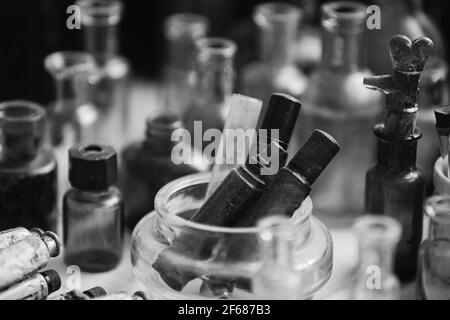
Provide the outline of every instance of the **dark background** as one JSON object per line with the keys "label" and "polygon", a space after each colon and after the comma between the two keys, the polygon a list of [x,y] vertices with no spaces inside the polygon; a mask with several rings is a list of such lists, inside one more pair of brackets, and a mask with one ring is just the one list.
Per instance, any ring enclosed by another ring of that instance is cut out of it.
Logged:
{"label": "dark background", "polygon": [[[53,94],[52,81],[43,68],[43,61],[46,55],[52,52],[62,50],[82,50],[81,31],[71,31],[66,28],[66,9],[74,0],[0,0],[0,101],[15,99],[28,99],[44,104],[51,100]],[[252,27],[250,20],[252,9],[256,4],[268,1],[253,0],[124,0],[126,12],[120,29],[121,53],[130,60],[135,75],[152,79],[158,79],[164,57],[163,21],[166,16],[172,13],[186,11],[194,12],[206,15],[213,21],[211,34],[233,38],[242,48],[238,63],[252,59],[254,45],[251,41]],[[450,0],[428,0],[423,2],[426,10],[443,32],[447,44],[450,43],[449,21],[447,16],[450,9]],[[301,0],[287,0],[297,5]],[[368,0],[361,2],[372,3]]]}

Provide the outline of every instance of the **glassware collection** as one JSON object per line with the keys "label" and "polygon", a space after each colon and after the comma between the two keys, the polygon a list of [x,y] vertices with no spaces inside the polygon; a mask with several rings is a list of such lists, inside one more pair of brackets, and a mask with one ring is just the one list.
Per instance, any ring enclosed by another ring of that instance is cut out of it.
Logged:
{"label": "glassware collection", "polygon": [[[361,300],[401,300],[403,286],[415,284],[417,299],[450,300],[450,111],[443,38],[422,10],[421,0],[374,1],[383,9],[382,30],[367,29],[368,7],[358,2],[328,2],[318,7],[315,1],[276,2],[257,5],[252,14],[259,42],[259,60],[236,69],[235,63],[240,51],[234,40],[209,35],[215,22],[199,14],[187,12],[173,14],[165,19],[163,31],[167,44],[167,60],[164,66],[161,112],[143,117],[132,115],[129,98],[130,63],[118,54],[118,29],[124,12],[121,0],[78,0],[85,51],[58,51],[48,55],[43,64],[55,83],[54,101],[46,109],[30,101],[8,101],[0,104],[0,300],[136,300],[159,299],[232,299],[303,300],[316,298],[333,275],[333,230],[347,230],[354,234],[359,254],[350,280],[326,298]],[[146,292],[107,292],[102,286],[62,292],[62,275],[53,269],[45,270],[50,260],[80,267],[81,272],[97,274],[116,270],[128,250],[133,271]],[[137,118],[147,125],[141,141],[133,142],[129,132]],[[315,25],[315,11],[321,11],[321,28]],[[129,246],[125,232],[132,232]]]}

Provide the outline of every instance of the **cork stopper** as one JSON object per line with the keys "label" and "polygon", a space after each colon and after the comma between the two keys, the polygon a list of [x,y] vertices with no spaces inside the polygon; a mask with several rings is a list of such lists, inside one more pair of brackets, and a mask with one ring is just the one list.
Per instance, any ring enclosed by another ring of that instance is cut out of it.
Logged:
{"label": "cork stopper", "polygon": [[340,149],[338,142],[329,134],[320,130],[315,130],[296,154],[289,164],[288,168],[304,177],[309,186],[313,184],[324,170],[337,154]]}
{"label": "cork stopper", "polygon": [[419,90],[419,82],[421,74],[430,56],[433,54],[434,48],[433,42],[429,38],[423,37],[412,41],[407,37],[403,35],[397,35],[391,39],[389,46],[393,69],[392,75],[375,76],[365,78],[364,84],[367,88],[380,91],[387,95],[387,104],[385,118],[385,133],[388,137],[403,138],[407,138],[411,136],[415,133],[417,120],[418,108],[417,101]]}
{"label": "cork stopper", "polygon": [[41,273],[40,273],[44,278],[47,284],[49,294],[55,292],[61,288],[61,279],[59,275],[56,271],[52,270],[48,270]]}
{"label": "cork stopper", "polygon": [[450,105],[448,105],[443,107],[435,109],[436,127],[439,129],[450,129]]}
{"label": "cork stopper", "polygon": [[72,187],[88,191],[98,191],[107,189],[116,183],[117,179],[117,156],[115,151],[112,147],[98,144],[81,144],[74,147],[69,150],[69,179]]}
{"label": "cork stopper", "polygon": [[83,292],[87,297],[91,299],[94,298],[103,296],[107,295],[107,293],[105,289],[99,286],[97,286]]}

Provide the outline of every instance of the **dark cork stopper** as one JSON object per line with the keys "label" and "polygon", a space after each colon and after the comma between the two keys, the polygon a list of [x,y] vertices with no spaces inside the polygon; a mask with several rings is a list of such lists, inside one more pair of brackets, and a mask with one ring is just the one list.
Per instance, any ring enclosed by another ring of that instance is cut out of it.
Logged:
{"label": "dark cork stopper", "polygon": [[55,292],[61,288],[61,279],[59,275],[56,271],[52,270],[48,270],[41,273],[41,274],[44,278],[47,284],[49,293],[51,293]]}
{"label": "dark cork stopper", "polygon": [[385,133],[388,137],[399,138],[404,138],[409,137],[415,133],[416,128],[418,108],[417,101],[419,90],[419,82],[421,74],[430,56],[433,54],[434,48],[433,42],[429,38],[423,37],[412,41],[407,37],[403,35],[397,35],[390,41],[390,53],[393,66],[393,75],[366,77],[363,84],[370,89],[378,90],[387,95],[387,104],[385,118]]}
{"label": "dark cork stopper", "polygon": [[105,289],[101,287],[97,286],[97,287],[92,288],[83,292],[85,295],[92,299],[93,298],[99,297],[107,295],[107,293]]}
{"label": "dark cork stopper", "polygon": [[109,146],[97,144],[82,144],[69,149],[69,180],[72,186],[76,188],[88,191],[98,191],[107,189],[116,183],[117,179],[117,155],[114,149]]}
{"label": "dark cork stopper", "polygon": [[297,121],[298,116],[302,106],[300,101],[293,97],[285,94],[276,93],[271,96],[268,108],[265,114],[263,121],[261,125],[261,129],[266,129],[270,138],[271,129],[279,129],[279,136],[278,138],[282,147],[287,149],[289,143]]}
{"label": "dark cork stopper", "polygon": [[450,127],[450,105],[449,105],[442,107],[435,110],[436,125],[438,128],[449,129]]}
{"label": "dark cork stopper", "polygon": [[296,154],[287,167],[304,177],[311,186],[341,149],[338,143],[332,136],[325,132],[319,130],[315,130]]}

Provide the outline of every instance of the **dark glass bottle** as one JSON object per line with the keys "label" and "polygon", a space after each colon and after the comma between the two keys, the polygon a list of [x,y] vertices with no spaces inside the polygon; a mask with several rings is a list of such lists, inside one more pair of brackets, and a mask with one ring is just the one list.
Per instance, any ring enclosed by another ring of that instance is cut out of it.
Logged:
{"label": "dark glass bottle", "polygon": [[429,60],[421,76],[419,102],[421,109],[418,119],[418,125],[423,132],[423,136],[418,145],[418,164],[424,171],[429,189],[432,189],[432,179],[434,163],[439,154],[439,147],[435,135],[433,111],[436,106],[442,106],[449,103],[448,76],[448,67],[445,61],[445,46],[442,35],[436,25],[427,14],[423,11],[422,0],[377,0],[373,3],[381,7],[381,29],[369,31],[369,39],[368,64],[372,71],[382,75],[391,71],[391,62],[388,52],[383,50],[393,36],[397,34],[402,34],[412,39],[416,39],[423,36],[430,38],[435,43],[435,53]]}
{"label": "dark glass bottle", "polygon": [[376,165],[367,172],[366,183],[365,207],[367,213],[392,216],[400,222],[404,231],[398,247],[395,265],[395,271],[400,281],[404,282],[414,279],[417,268],[417,255],[422,236],[422,212],[425,193],[425,179],[423,173],[416,167],[417,147],[418,141],[422,135],[420,129],[416,128],[418,110],[417,99],[420,75],[433,49],[433,43],[427,38],[422,38],[412,42],[409,38],[399,35],[391,39],[390,48],[394,69],[392,76],[382,76],[366,78],[364,83],[370,88],[380,90],[387,94],[387,103],[384,123],[375,127],[375,134],[378,140],[378,160]]}
{"label": "dark glass bottle", "polygon": [[113,148],[108,146],[83,144],[74,147],[69,150],[69,180],[73,188],[65,193],[63,204],[63,218],[65,251],[64,258],[66,264],[79,266],[82,271],[91,272],[102,272],[110,270],[117,266],[121,259],[122,253],[123,223],[123,204],[121,192],[115,186],[117,175],[117,156]]}
{"label": "dark glass bottle", "polygon": [[0,229],[11,229],[17,227],[31,228],[36,227],[46,230],[56,231],[57,169],[56,161],[52,152],[43,143],[45,128],[45,112],[43,108],[33,103],[24,101],[13,101],[0,104]]}
{"label": "dark glass bottle", "polygon": [[171,158],[172,151],[177,142],[171,140],[172,134],[177,130],[183,128],[182,122],[174,115],[165,114],[147,120],[146,137],[144,141],[129,145],[122,153],[123,162],[120,179],[120,186],[124,193],[124,198],[127,205],[127,224],[131,231],[141,218],[153,210],[154,206],[154,199],[158,191],[166,184],[178,178],[183,176],[208,170],[208,166],[202,162],[202,158],[193,150],[194,158],[193,164],[175,164]]}

